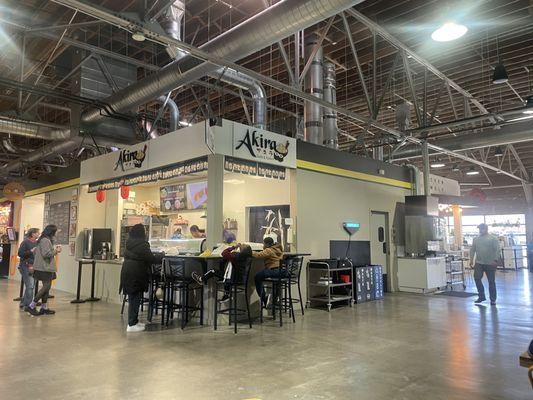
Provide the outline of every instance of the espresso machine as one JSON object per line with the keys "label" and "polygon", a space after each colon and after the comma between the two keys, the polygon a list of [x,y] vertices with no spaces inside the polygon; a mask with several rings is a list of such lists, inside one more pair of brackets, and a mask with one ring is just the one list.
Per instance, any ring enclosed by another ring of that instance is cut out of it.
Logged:
{"label": "espresso machine", "polygon": [[93,228],[91,229],[84,229],[83,236],[83,258],[88,259],[95,259],[104,260],[110,257],[112,249],[111,242],[112,244],[112,230],[109,228]]}

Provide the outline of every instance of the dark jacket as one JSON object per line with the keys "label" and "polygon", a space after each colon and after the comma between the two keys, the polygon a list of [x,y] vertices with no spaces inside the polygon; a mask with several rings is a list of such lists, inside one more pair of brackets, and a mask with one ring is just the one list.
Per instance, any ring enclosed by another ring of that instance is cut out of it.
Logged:
{"label": "dark jacket", "polygon": [[148,242],[142,239],[128,239],[124,256],[124,260],[121,272],[120,287],[123,293],[128,294],[138,292],[144,292],[148,290],[151,265],[161,262],[161,258],[153,255]]}
{"label": "dark jacket", "polygon": [[20,245],[18,252],[18,256],[20,259],[20,265],[25,267],[34,265],[34,252],[32,251],[37,245],[37,241],[33,241],[27,238],[23,240],[23,241]]}

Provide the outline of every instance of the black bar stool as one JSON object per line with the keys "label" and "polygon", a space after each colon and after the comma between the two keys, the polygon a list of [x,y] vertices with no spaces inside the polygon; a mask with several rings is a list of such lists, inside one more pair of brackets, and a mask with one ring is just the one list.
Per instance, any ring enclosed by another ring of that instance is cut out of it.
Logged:
{"label": "black bar stool", "polygon": [[[204,308],[203,293],[203,286],[196,283],[191,277],[193,271],[202,272],[202,266],[198,261],[184,258],[175,257],[163,259],[163,270],[165,283],[164,296],[164,308],[162,315],[162,325],[168,325],[171,318],[173,319],[175,311],[179,310],[181,319],[181,329],[184,329],[190,318],[190,314],[199,311],[199,317],[200,325],[203,325]],[[199,294],[200,299],[199,305],[196,303],[191,306],[190,301],[191,294],[194,297]],[[175,303],[178,298],[180,303]],[[178,296],[176,299],[176,292]]]}
{"label": "black bar stool", "polygon": [[[234,333],[237,333],[237,329],[238,317],[241,315],[247,315],[248,323],[251,330],[252,326],[252,322],[250,310],[248,285],[252,262],[252,258],[247,258],[244,271],[237,271],[233,265],[232,275],[229,281],[217,281],[215,291],[215,301],[214,330],[218,330],[218,315],[223,314],[228,315],[229,324],[234,323]],[[219,309],[219,293],[226,293],[226,287],[229,287],[229,304],[228,308],[223,309]],[[246,310],[238,308],[238,295],[243,292],[246,306]]]}
{"label": "black bar stool", "polygon": [[[299,274],[298,270],[302,268],[303,260],[301,260],[297,257],[290,257],[280,263],[280,271],[282,271],[278,278],[269,278],[265,279],[264,283],[270,286],[272,298],[272,310],[273,318],[275,321],[277,311],[279,311],[279,323],[281,328],[283,325],[283,313],[288,312],[294,323],[295,321],[295,317],[293,304],[299,301],[292,298],[292,286],[298,283],[295,278]],[[263,301],[260,301],[261,306],[260,313],[260,321],[263,322],[263,314],[264,306]]]}

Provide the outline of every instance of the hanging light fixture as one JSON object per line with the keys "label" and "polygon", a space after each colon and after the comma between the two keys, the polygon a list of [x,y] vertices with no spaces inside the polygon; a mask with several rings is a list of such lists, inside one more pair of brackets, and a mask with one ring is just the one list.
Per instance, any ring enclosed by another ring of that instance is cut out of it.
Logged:
{"label": "hanging light fixture", "polygon": [[479,171],[475,170],[474,167],[470,167],[470,168],[466,173],[466,175],[473,176],[478,175],[479,173]]}
{"label": "hanging light fixture", "polygon": [[459,164],[456,164],[452,166],[452,171],[457,172],[459,172],[460,171]]}
{"label": "hanging light fixture", "polygon": [[466,34],[468,30],[466,26],[452,21],[448,21],[438,28],[431,34],[431,38],[435,41],[440,42],[445,42],[452,41],[458,39]]}
{"label": "hanging light fixture", "polygon": [[146,40],[146,38],[142,31],[136,31],[132,33],[132,39],[138,42],[142,42]]}
{"label": "hanging light fixture", "polygon": [[500,84],[508,82],[508,74],[505,67],[501,61],[495,66],[493,74],[493,84]]}
{"label": "hanging light fixture", "polygon": [[523,112],[525,114],[533,114],[533,95],[527,96],[525,108]]}
{"label": "hanging light fixture", "polygon": [[503,155],[504,155],[501,147],[499,146],[497,146],[495,150],[495,157],[503,157]]}
{"label": "hanging light fixture", "polygon": [[431,164],[431,168],[440,168],[445,167],[445,163],[441,162],[443,161],[437,160]]}

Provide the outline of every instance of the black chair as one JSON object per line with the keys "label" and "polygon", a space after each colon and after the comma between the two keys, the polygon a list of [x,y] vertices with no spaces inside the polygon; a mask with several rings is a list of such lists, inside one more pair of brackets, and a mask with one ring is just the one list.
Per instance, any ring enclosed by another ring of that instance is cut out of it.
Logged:
{"label": "black chair", "polygon": [[[284,260],[286,267],[290,275],[291,282],[291,286],[297,286],[298,292],[298,299],[292,298],[292,303],[300,303],[301,311],[302,315],[304,315],[304,307],[302,297],[300,281],[301,283],[301,274],[303,267],[303,257],[289,257]],[[287,295],[284,297],[288,298]]]}
{"label": "black chair", "polygon": [[[170,320],[173,319],[175,311],[179,311],[181,319],[181,329],[184,329],[190,318],[190,314],[199,311],[199,319],[200,325],[203,325],[204,306],[203,295],[203,285],[199,285],[191,278],[192,271],[201,272],[202,270],[201,264],[196,261],[177,257],[175,258],[163,258],[163,271],[165,283],[163,291],[164,291],[163,299],[164,307],[162,314],[162,325],[168,325]],[[189,301],[191,296],[199,294],[200,300],[199,305],[195,304],[191,305]],[[176,299],[176,293],[178,293],[178,297]],[[179,299],[178,303],[175,302]]]}
{"label": "black chair", "polygon": [[[280,271],[282,271],[278,278],[269,278],[265,279],[264,284],[270,286],[272,299],[272,312],[273,318],[275,321],[277,311],[279,311],[279,323],[281,328],[283,325],[283,313],[288,312],[294,323],[295,322],[294,303],[299,301],[292,298],[292,286],[298,284],[303,262],[303,258],[295,257],[291,257],[284,260],[280,263]],[[264,306],[263,301],[260,301],[261,306],[260,313],[260,321],[263,322],[263,314]],[[303,306],[301,303],[302,311],[303,313]],[[301,298],[301,290],[299,293]]]}
{"label": "black chair", "polygon": [[[152,298],[156,300],[155,296],[155,292],[161,280],[161,264],[155,264],[151,266],[149,282],[148,297],[143,297],[141,304],[141,311],[144,311],[144,305],[147,304],[148,308],[148,321],[151,322],[152,318],[152,313],[153,309]],[[125,305],[128,301],[128,297],[126,293],[121,292],[122,299],[121,314],[122,316],[124,312]],[[157,313],[157,306],[156,309],[156,315]]]}
{"label": "black chair", "polygon": [[[214,304],[215,302],[214,330],[218,330],[218,315],[223,314],[228,315],[229,324],[234,323],[234,333],[237,333],[237,329],[238,317],[247,314],[248,323],[251,330],[252,326],[252,322],[250,310],[249,295],[248,284],[249,286],[249,279],[252,263],[252,259],[251,257],[246,260],[244,271],[240,274],[235,269],[234,265],[230,281],[216,281],[215,295]],[[219,293],[226,293],[226,284],[229,288],[228,308],[223,309],[219,309]],[[244,298],[246,305],[246,310],[238,308],[238,296],[241,292],[244,294]]]}

